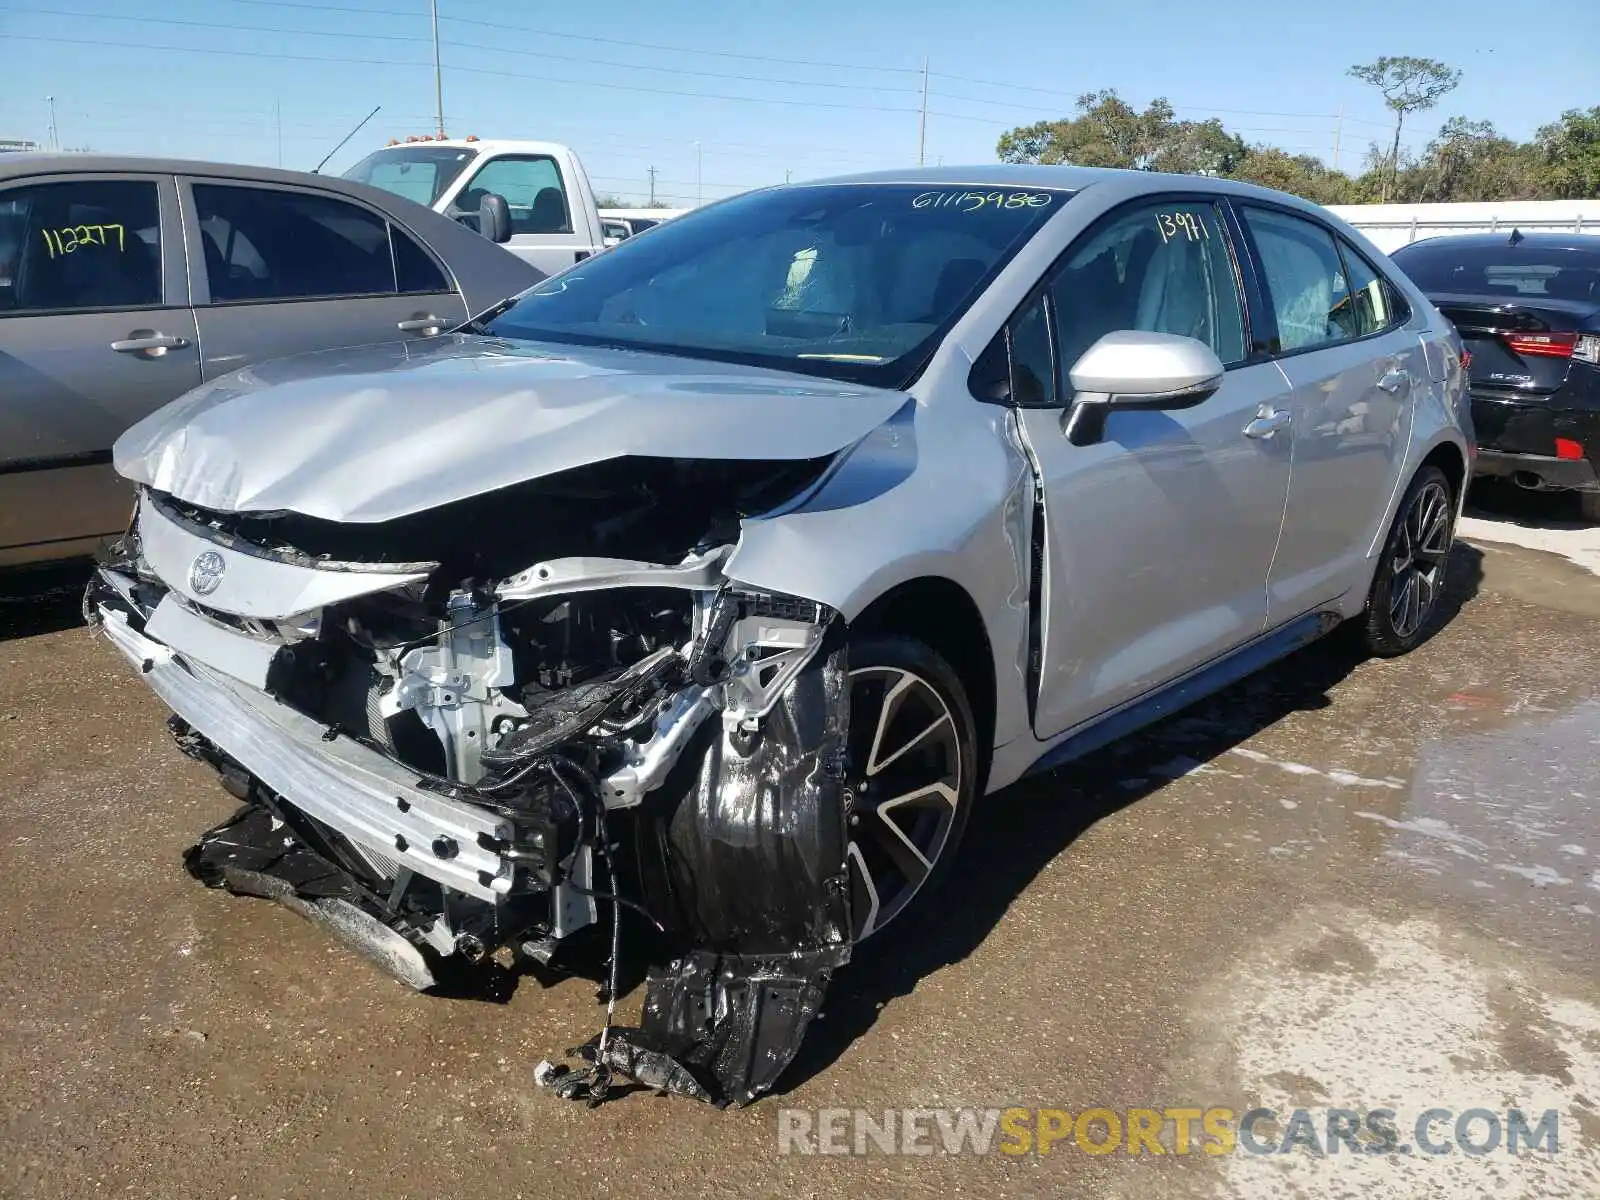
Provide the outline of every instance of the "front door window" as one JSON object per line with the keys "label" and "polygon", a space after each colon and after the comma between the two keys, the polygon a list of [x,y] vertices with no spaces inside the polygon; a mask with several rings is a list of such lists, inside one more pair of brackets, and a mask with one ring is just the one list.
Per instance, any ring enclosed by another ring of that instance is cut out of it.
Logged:
{"label": "front door window", "polygon": [[153,181],[89,180],[38,184],[0,192],[0,314],[156,307],[162,303],[158,189]]}

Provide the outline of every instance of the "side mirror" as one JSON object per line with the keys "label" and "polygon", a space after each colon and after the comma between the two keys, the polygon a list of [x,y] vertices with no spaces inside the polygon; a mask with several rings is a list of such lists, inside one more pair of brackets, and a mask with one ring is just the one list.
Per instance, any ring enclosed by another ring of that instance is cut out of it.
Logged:
{"label": "side mirror", "polygon": [[481,234],[496,244],[504,244],[510,240],[512,229],[508,203],[503,196],[493,193],[486,193],[481,197],[478,215],[478,229]]}
{"label": "side mirror", "polygon": [[1074,395],[1064,422],[1064,432],[1073,445],[1091,445],[1102,439],[1107,414],[1114,409],[1175,410],[1199,405],[1219,388],[1224,376],[1224,367],[1211,348],[1194,338],[1162,333],[1125,330],[1106,334],[1088,348],[1068,372]]}

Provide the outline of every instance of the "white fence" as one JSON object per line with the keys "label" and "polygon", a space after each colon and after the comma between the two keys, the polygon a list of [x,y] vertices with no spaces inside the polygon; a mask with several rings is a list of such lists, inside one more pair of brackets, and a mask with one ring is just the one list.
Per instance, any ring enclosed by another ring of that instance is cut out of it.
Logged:
{"label": "white fence", "polygon": [[1385,252],[1424,238],[1453,234],[1519,230],[1523,232],[1573,232],[1600,236],[1600,199],[1580,200],[1467,203],[1387,204],[1329,206],[1330,210],[1355,227]]}

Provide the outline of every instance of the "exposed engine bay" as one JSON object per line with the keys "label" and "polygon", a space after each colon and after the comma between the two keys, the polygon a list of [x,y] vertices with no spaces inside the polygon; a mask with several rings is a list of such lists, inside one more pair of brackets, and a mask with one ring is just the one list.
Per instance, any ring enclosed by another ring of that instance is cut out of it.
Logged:
{"label": "exposed engine bay", "polygon": [[614,1075],[719,1104],[744,1104],[774,1085],[852,946],[843,800],[849,697],[842,621],[818,602],[744,589],[722,574],[742,519],[771,511],[822,478],[828,462],[714,462],[629,458],[599,463],[384,523],[346,525],[287,513],[220,514],[145,488],[131,530],[105,559],[85,606],[175,712],[170,724],[182,750],[213,767],[243,806],[187,852],[186,868],[207,885],[274,899],[320,923],[414,988],[448,988],[465,973],[553,961],[585,929],[610,927],[609,1002],[614,1007],[624,911],[653,925],[675,956],[648,976],[642,1029],[603,1028],[575,1070],[542,1066],[541,1079],[563,1095],[599,1103]]}

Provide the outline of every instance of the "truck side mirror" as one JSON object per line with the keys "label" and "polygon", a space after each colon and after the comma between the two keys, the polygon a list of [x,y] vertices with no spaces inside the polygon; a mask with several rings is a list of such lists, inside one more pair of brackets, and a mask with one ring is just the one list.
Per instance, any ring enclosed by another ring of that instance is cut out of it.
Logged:
{"label": "truck side mirror", "polygon": [[478,215],[478,229],[481,234],[496,244],[503,244],[509,241],[512,234],[511,223],[508,203],[503,196],[493,193],[486,193],[481,197]]}

